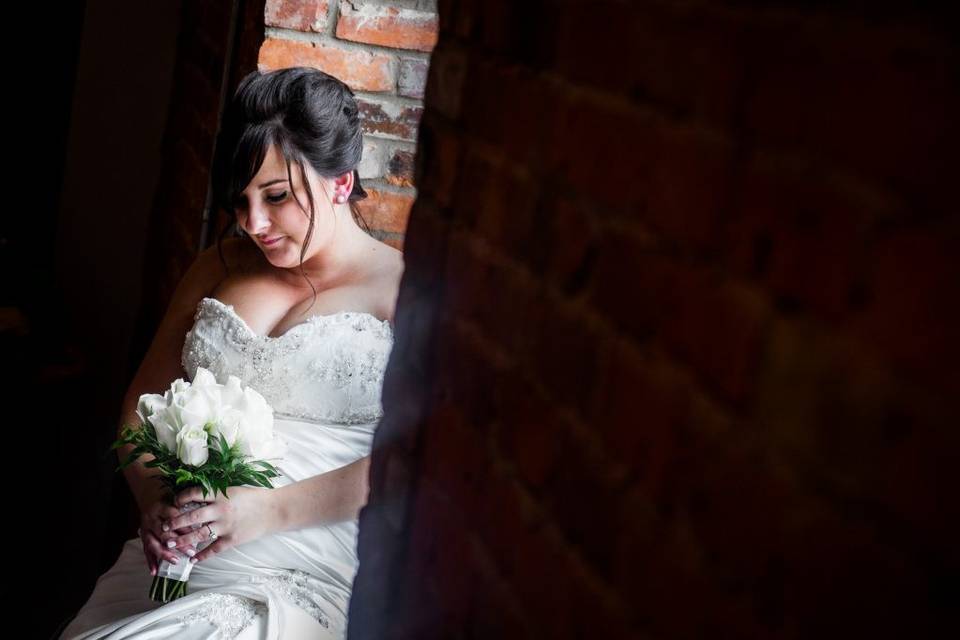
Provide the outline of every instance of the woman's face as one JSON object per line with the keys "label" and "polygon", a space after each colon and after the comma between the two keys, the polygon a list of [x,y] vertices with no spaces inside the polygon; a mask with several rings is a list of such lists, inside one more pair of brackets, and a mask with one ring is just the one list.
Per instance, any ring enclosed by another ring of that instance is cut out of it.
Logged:
{"label": "woman's face", "polygon": [[[235,204],[235,213],[239,226],[249,234],[271,264],[281,268],[297,267],[300,263],[300,255],[309,224],[309,214],[302,210],[293,196],[292,191],[305,208],[310,207],[297,165],[291,165],[292,186],[288,181],[285,161],[275,146],[270,145],[258,172],[245,188]],[[311,240],[303,259],[304,263],[330,243],[335,228],[333,208],[344,204],[334,205],[338,194],[348,195],[352,186],[352,173],[333,179],[321,178],[307,162],[304,166],[314,198],[315,222]]]}

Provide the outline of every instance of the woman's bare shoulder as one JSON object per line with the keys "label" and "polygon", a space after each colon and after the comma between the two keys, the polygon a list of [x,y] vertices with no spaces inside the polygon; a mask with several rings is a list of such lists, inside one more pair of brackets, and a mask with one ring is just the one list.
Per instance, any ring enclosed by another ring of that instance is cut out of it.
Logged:
{"label": "woman's bare shoulder", "polygon": [[404,260],[402,252],[379,241],[374,254],[375,258],[372,273],[372,279],[373,285],[378,293],[377,296],[381,303],[380,317],[384,317],[393,322],[396,302],[404,269]]}

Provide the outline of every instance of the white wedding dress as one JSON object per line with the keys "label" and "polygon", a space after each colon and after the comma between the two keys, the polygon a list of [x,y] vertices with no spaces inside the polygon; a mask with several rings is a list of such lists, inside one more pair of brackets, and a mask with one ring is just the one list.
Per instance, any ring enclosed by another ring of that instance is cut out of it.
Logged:
{"label": "white wedding dress", "polygon": [[[356,551],[358,519],[333,524],[275,533],[226,550],[193,566],[186,596],[163,605],[148,598],[151,579],[139,537],[126,541],[115,564],[98,579],[91,596],[61,635],[62,640],[109,638],[113,640],[175,638],[184,640],[226,638],[283,640],[345,638],[348,605],[358,560]],[[222,384],[231,373],[261,393],[274,409],[275,431],[288,442],[284,459],[275,465],[282,475],[272,480],[275,488],[344,466],[370,453],[375,427],[382,413],[381,396],[383,377],[393,340],[392,325],[365,312],[343,312],[312,317],[276,338],[255,334],[231,306],[212,298],[203,298],[198,306],[192,327],[186,335],[181,360],[187,376],[192,380],[199,365],[211,371]]]}

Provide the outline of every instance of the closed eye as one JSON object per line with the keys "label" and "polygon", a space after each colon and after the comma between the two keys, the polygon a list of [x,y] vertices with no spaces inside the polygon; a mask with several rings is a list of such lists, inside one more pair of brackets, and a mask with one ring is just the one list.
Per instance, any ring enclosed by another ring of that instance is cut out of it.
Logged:
{"label": "closed eye", "polygon": [[287,192],[285,191],[280,194],[275,196],[271,196],[267,198],[268,202],[275,204],[282,202],[285,198],[286,200]]}

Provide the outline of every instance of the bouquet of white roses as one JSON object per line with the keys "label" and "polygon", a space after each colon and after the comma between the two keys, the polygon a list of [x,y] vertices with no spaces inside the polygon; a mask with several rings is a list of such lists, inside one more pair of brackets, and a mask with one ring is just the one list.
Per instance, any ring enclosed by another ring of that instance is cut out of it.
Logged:
{"label": "bouquet of white roses", "polygon": [[[194,486],[200,486],[205,497],[218,491],[228,498],[227,487],[249,485],[273,488],[269,479],[280,474],[266,459],[279,458],[287,446],[273,432],[273,411],[262,395],[250,387],[244,387],[236,376],[230,376],[225,384],[219,384],[213,374],[199,366],[192,383],[177,378],[164,395],[146,394],[140,396],[137,411],[143,425],[124,425],[120,439],[113,443],[112,450],[131,443],[136,447],[117,470],[122,470],[146,453],[155,457],[144,465],[159,470],[158,478],[173,494]],[[192,563],[184,561],[175,565],[162,560],[152,584],[149,596],[155,601],[167,602],[185,595]],[[181,507],[181,512],[187,512],[202,506],[202,502],[191,502]]]}

